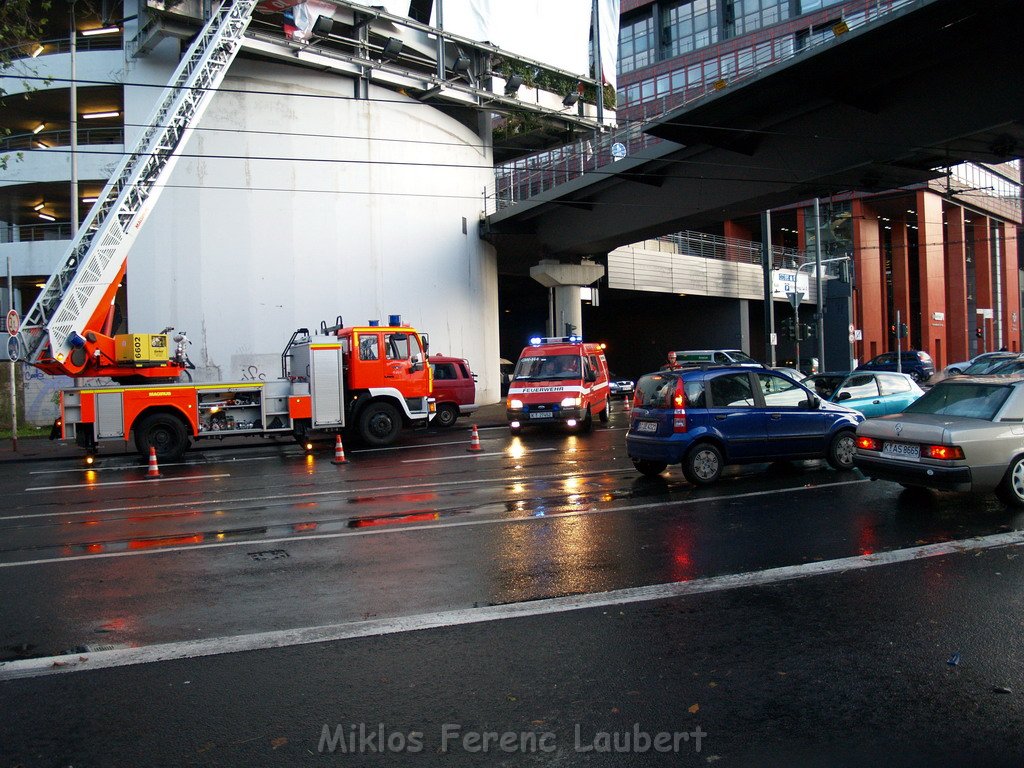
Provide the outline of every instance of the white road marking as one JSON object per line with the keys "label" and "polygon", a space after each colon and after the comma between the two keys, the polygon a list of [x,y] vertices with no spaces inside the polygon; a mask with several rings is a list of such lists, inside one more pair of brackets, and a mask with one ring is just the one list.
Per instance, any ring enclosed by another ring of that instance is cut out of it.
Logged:
{"label": "white road marking", "polygon": [[300,628],[150,645],[142,647],[0,662],[0,681],[242,652],[410,632],[662,600],[774,584],[799,579],[909,562],[922,559],[1003,547],[1024,545],[1024,532],[1016,531],[833,560],[649,586],[477,608],[445,611],[402,617]]}
{"label": "white road marking", "polygon": [[185,476],[181,477],[162,477],[146,478],[138,480],[97,483],[90,483],[86,482],[68,485],[62,485],[31,487],[26,488],[25,491],[36,491],[89,488],[104,488],[114,486],[132,485],[165,482],[177,482],[230,477],[230,473],[220,473],[218,474]]}
{"label": "white road marking", "polygon": [[514,456],[509,455],[506,451],[492,452],[468,452],[464,454],[420,459],[402,460],[402,463],[417,463],[457,459],[476,458],[499,456],[515,459],[519,459],[535,453],[555,451],[554,447],[533,449],[525,451],[520,455]]}

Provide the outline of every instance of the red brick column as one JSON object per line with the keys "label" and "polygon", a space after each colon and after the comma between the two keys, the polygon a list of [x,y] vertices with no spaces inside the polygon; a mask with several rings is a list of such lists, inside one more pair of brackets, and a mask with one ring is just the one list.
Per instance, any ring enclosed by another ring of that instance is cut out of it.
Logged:
{"label": "red brick column", "polygon": [[942,197],[926,190],[918,190],[917,195],[918,244],[918,274],[921,315],[922,349],[932,356],[936,369],[944,367],[948,358],[946,351],[946,328],[944,320],[934,319],[935,313],[946,314],[945,296],[944,251]]}
{"label": "red brick column", "polygon": [[[990,222],[988,218],[974,213],[968,235],[974,239],[975,289],[977,309],[990,309],[994,306],[991,266]],[[969,320],[969,332],[973,332],[976,328],[981,327],[985,329],[984,343],[979,339],[978,352],[993,351],[993,335],[991,331],[991,321],[983,320],[979,314]]]}
{"label": "red brick column", "polygon": [[856,294],[854,299],[856,318],[854,322],[862,331],[863,340],[855,343],[855,356],[862,360],[868,360],[873,342],[877,350],[886,352],[890,347],[885,313],[886,301],[885,271],[882,257],[877,214],[862,200],[856,199],[852,201],[853,235],[856,283]]}
{"label": "red brick column", "polygon": [[967,315],[967,288],[964,210],[958,206],[950,206],[944,211],[947,220],[945,250],[946,292],[945,299],[946,307],[947,359],[954,362],[968,359],[968,332],[973,333],[973,325]]}
{"label": "red brick column", "polygon": [[1020,335],[1021,337],[1019,271],[1017,265],[1017,227],[1012,224],[1003,224],[1002,229],[1004,236],[1001,245],[1001,262],[1003,294],[1003,329],[1004,345],[1011,351],[1020,351]]}

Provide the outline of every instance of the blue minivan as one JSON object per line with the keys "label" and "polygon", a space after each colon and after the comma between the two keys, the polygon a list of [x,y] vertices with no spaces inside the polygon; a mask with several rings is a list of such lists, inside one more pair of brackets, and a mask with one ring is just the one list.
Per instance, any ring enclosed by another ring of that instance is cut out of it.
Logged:
{"label": "blue minivan", "polygon": [[797,459],[826,459],[835,469],[852,470],[855,451],[855,429],[865,416],[849,408],[826,401],[793,380],[772,370],[733,366],[703,366],[646,374],[637,383],[629,429],[626,438],[627,452],[637,470],[647,476],[657,476],[671,464],[680,463],[686,479],[697,486],[717,482],[725,465]]}

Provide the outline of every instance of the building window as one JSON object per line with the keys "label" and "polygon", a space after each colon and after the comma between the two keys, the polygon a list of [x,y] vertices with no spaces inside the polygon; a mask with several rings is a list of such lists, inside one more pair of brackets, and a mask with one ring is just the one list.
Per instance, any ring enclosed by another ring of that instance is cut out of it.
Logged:
{"label": "building window", "polygon": [[726,35],[730,37],[743,35],[764,27],[776,24],[790,18],[790,5],[789,0],[726,0],[723,7]]}
{"label": "building window", "polygon": [[672,58],[718,42],[718,29],[716,21],[717,9],[717,0],[688,0],[684,2],[678,2],[666,8],[662,16],[662,38],[661,45],[664,58]]}
{"label": "building window", "polygon": [[620,27],[618,49],[618,70],[620,74],[632,71],[655,63],[655,51],[654,18],[649,15],[632,21],[624,21]]}
{"label": "building window", "polygon": [[845,0],[799,0],[799,14],[804,14],[842,3]]}

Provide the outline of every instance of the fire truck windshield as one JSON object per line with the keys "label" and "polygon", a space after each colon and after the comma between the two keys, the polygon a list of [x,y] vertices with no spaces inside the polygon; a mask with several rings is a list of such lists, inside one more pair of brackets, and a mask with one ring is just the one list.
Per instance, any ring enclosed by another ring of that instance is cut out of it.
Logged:
{"label": "fire truck windshield", "polygon": [[580,355],[564,354],[562,355],[536,356],[521,358],[513,375],[513,380],[553,380],[571,378],[580,378],[582,369]]}

